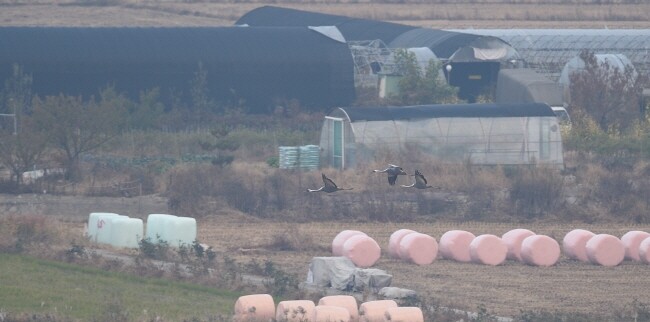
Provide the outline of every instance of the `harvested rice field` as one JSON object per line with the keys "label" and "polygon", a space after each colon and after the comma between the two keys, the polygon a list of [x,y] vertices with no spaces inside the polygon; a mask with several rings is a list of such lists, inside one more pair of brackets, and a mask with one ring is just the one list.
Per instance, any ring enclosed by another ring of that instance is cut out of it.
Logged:
{"label": "harvested rice field", "polygon": [[[627,260],[615,267],[604,267],[569,259],[563,254],[554,266],[546,267],[529,266],[510,259],[497,266],[464,263],[438,258],[432,264],[420,266],[388,257],[388,245],[390,234],[399,229],[406,228],[434,236],[437,240],[447,231],[457,229],[469,231],[476,235],[487,234],[501,235],[515,228],[526,228],[538,234],[548,235],[561,243],[565,234],[577,227],[599,233],[608,233],[619,237],[631,230],[650,231],[650,225],[575,225],[530,224],[522,225],[495,223],[435,223],[431,224],[413,223],[310,223],[302,224],[253,221],[239,221],[199,220],[199,239],[241,262],[246,262],[253,258],[261,262],[269,260],[288,272],[295,274],[302,280],[306,278],[310,259],[315,256],[331,256],[331,242],[341,230],[360,230],[376,240],[382,248],[382,256],[373,267],[385,270],[393,276],[393,286],[411,289],[436,301],[439,305],[475,311],[479,305],[484,305],[489,313],[501,316],[515,316],[522,311],[541,310],[608,315],[625,310],[636,300],[643,302],[648,300],[650,265]],[[287,236],[288,241],[294,238],[303,250],[276,251],[271,245],[280,236]]]}

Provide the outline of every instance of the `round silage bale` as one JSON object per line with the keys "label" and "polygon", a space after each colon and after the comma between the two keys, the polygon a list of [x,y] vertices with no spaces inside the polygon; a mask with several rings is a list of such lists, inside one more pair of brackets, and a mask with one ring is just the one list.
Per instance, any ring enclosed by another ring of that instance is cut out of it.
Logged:
{"label": "round silage bale", "polygon": [[360,231],[356,230],[345,230],[338,233],[335,237],[332,242],[332,252],[334,256],[343,256],[343,244],[351,237],[357,235],[362,235],[366,236],[366,234]]}
{"label": "round silage bale", "polygon": [[424,322],[423,313],[419,307],[395,307],[393,308],[388,308],[384,315],[384,322]]}
{"label": "round silage bale", "polygon": [[388,253],[390,257],[397,259],[401,258],[399,251],[399,247],[401,239],[408,234],[415,232],[415,231],[408,229],[399,229],[391,234],[389,241],[388,249]]}
{"label": "round silage bale", "polygon": [[639,252],[639,247],[642,241],[649,237],[650,237],[650,233],[643,231],[629,231],[620,238],[625,248],[625,259],[633,260],[636,261],[640,261]]}
{"label": "round silage bale", "polygon": [[557,241],[549,236],[541,235],[533,235],[526,238],[522,241],[520,254],[523,262],[530,265],[539,266],[553,266],[558,260],[561,253],[560,247]]}
{"label": "round silage bale", "polygon": [[646,264],[650,264],[650,237],[645,239],[640,243],[639,248],[639,252],[640,261],[646,263]]}
{"label": "round silage bale", "polygon": [[517,228],[519,229],[513,229],[503,234],[501,238],[505,243],[508,249],[507,258],[508,259],[512,260],[523,261],[520,253],[523,240],[530,236],[536,235],[535,233],[527,229]]}
{"label": "round silage bale", "polygon": [[505,243],[498,236],[490,234],[485,234],[475,237],[470,244],[470,255],[473,262],[488,265],[500,265],[506,258],[508,249]]}
{"label": "round silage bale", "polygon": [[562,248],[564,252],[567,257],[585,262],[589,262],[586,250],[586,244],[595,234],[590,231],[582,229],[574,229],[565,235],[563,239]]}
{"label": "round silage bale", "polygon": [[366,235],[354,235],[346,240],[343,246],[343,256],[348,258],[358,267],[366,268],[375,264],[380,257],[381,253],[380,247],[374,239]]}
{"label": "round silage bale", "polygon": [[372,301],[365,302],[361,304],[359,310],[359,322],[383,322],[385,317],[385,312],[390,308],[394,308],[398,307],[397,303],[393,300],[378,300]]}
{"label": "round silage bale", "polygon": [[348,295],[334,295],[330,296],[326,296],[321,298],[318,303],[319,306],[335,306],[342,307],[348,310],[350,315],[350,321],[354,322],[358,321],[359,317],[358,308],[358,304],[356,298],[352,296]]}
{"label": "round silage bale", "polygon": [[461,230],[452,230],[444,233],[441,237],[439,243],[439,250],[443,258],[454,260],[461,262],[470,262],[471,260],[469,246],[471,242],[476,236],[470,232]]}
{"label": "round silage bale", "polygon": [[315,307],[315,317],[314,322],[332,322],[334,321],[339,322],[350,322],[350,315],[349,311],[345,308],[337,306],[325,306],[319,305]]}
{"label": "round silage bale", "polygon": [[419,265],[427,265],[432,263],[436,258],[438,251],[438,245],[436,240],[431,236],[422,233],[414,232],[403,237],[400,242],[400,250],[399,252],[402,259]]}
{"label": "round silage bale", "polygon": [[273,298],[268,294],[253,294],[239,297],[235,304],[235,314],[234,321],[238,321],[265,322],[275,318],[275,306]]}
{"label": "round silage bale", "polygon": [[587,242],[586,247],[587,255],[591,263],[606,266],[615,266],[620,264],[623,260],[625,256],[625,248],[620,239],[615,236],[607,234],[598,234],[593,237]]}
{"label": "round silage bale", "polygon": [[278,305],[276,311],[276,320],[279,321],[295,322],[302,321],[315,321],[315,305],[313,301],[307,300],[294,300],[292,301],[281,301]]}

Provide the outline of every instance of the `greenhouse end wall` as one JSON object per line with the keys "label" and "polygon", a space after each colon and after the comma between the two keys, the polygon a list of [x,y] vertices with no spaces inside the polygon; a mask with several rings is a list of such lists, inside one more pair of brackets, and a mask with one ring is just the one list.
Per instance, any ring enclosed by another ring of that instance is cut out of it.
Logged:
{"label": "greenhouse end wall", "polygon": [[[554,116],[508,117],[444,117],[438,118],[367,121],[363,120],[351,122],[340,109],[325,120],[321,137],[321,165],[342,169],[353,168],[361,162],[373,162],[384,152],[405,154],[412,153],[414,149],[435,159],[450,163],[468,162],[479,165],[512,165],[543,164],[560,168],[564,168],[562,142],[559,123]],[[334,123],[340,122],[342,126],[341,135],[335,135]]]}

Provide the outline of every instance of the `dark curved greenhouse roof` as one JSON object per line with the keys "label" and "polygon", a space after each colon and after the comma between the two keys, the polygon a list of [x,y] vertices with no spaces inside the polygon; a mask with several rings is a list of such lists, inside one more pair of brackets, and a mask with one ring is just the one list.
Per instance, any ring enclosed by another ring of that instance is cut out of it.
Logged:
{"label": "dark curved greenhouse roof", "polygon": [[387,22],[334,15],[270,6],[265,6],[254,9],[242,16],[235,24],[239,25],[262,26],[337,26],[347,41],[360,41],[380,39],[386,43],[388,43],[401,34],[418,27]]}
{"label": "dark curved greenhouse roof", "polygon": [[347,115],[351,122],[364,121],[384,121],[414,119],[440,118],[445,117],[547,117],[545,116],[554,117],[555,114],[547,104],[539,103],[527,103],[523,104],[466,104],[432,105],[397,107],[355,107],[341,108]]}
{"label": "dark curved greenhouse roof", "polygon": [[[239,25],[267,26],[336,26],[341,32],[347,41],[358,41],[381,40],[392,48],[405,48],[428,47],[440,58],[448,59],[460,49],[472,45],[482,48],[487,45],[491,48],[497,47],[506,49],[509,56],[503,59],[509,59],[513,56],[518,56],[515,50],[508,44],[499,38],[473,34],[411,26],[387,22],[311,12],[293,9],[269,6],[263,6],[255,9],[247,13],[235,23]],[[476,42],[481,39],[490,39],[481,43]],[[472,57],[463,60],[477,60]]]}
{"label": "dark curved greenhouse roof", "polygon": [[448,31],[424,28],[418,28],[406,32],[397,37],[387,45],[390,47],[396,48],[413,47],[426,47],[431,48],[438,58],[451,58],[460,48],[472,45],[476,45],[480,39],[483,43],[481,47],[488,45],[491,47],[507,48],[511,51],[510,56],[517,53],[504,41],[495,37]]}
{"label": "dark curved greenhouse roof", "polygon": [[11,64],[20,64],[25,72],[33,75],[33,85],[35,94],[54,95],[61,93],[76,95],[92,94],[112,83],[118,91],[123,91],[137,96],[140,91],[156,87],[166,90],[187,93],[200,63],[207,76],[209,94],[217,99],[245,100],[249,105],[268,106],[275,99],[299,99],[304,106],[330,107],[349,103],[354,100],[353,62],[348,46],[307,28],[289,27],[266,28],[240,27],[126,28],[79,28],[3,27],[0,31],[0,82],[11,76]]}

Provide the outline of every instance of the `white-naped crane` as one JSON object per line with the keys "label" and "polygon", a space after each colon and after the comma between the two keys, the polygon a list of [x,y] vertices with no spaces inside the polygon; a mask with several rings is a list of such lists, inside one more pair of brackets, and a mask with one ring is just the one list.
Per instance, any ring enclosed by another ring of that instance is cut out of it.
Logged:
{"label": "white-naped crane", "polygon": [[416,169],[414,175],[410,175],[415,177],[415,181],[413,184],[409,185],[400,185],[403,187],[408,187],[406,188],[414,187],[418,189],[426,189],[431,188],[440,189],[440,187],[434,187],[426,184],[428,183],[426,179],[419,170]]}
{"label": "white-naped crane", "polygon": [[341,190],[351,190],[354,188],[340,188],[329,178],[324,174],[322,172],[322,178],[324,185],[318,189],[307,189],[309,193],[310,192],[323,192],[330,193],[335,192]]}
{"label": "white-naped crane", "polygon": [[407,174],[403,169],[402,167],[393,164],[389,164],[389,165],[386,169],[382,170],[373,170],[373,172],[378,173],[387,173],[387,174],[389,185],[395,185],[397,178],[398,175],[407,175]]}

